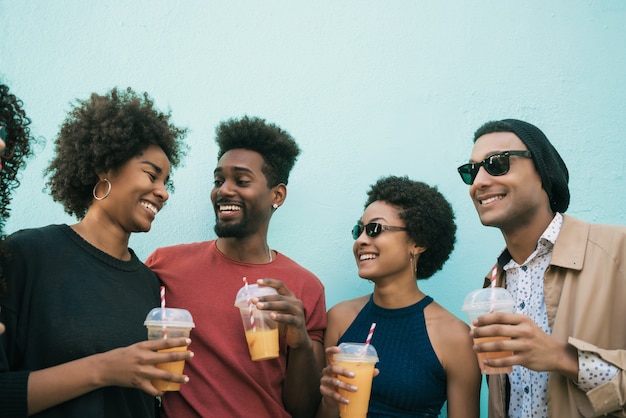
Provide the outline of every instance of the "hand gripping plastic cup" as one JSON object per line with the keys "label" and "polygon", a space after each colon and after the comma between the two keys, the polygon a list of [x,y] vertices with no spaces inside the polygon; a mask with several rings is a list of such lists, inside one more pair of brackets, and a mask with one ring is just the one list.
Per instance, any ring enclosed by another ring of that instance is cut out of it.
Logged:
{"label": "hand gripping plastic cup", "polygon": [[[148,314],[144,323],[148,331],[148,340],[154,340],[183,337],[189,337],[191,329],[195,326],[191,315],[188,310],[173,308],[154,308]],[[184,369],[185,360],[157,364],[156,367],[160,369],[169,371],[176,374],[182,374]],[[152,383],[154,387],[162,391],[176,391],[180,390],[180,384],[178,383],[160,380],[153,380]],[[184,351],[188,350],[186,346],[181,346],[157,351],[161,352]]]}
{"label": "hand gripping plastic cup", "polygon": [[375,349],[371,344],[357,343],[341,343],[339,346],[340,352],[333,355],[334,363],[355,373],[354,378],[349,378],[342,376],[338,376],[339,379],[349,384],[357,387],[357,392],[352,392],[339,388],[338,390],[340,394],[349,400],[349,404],[339,404],[340,418],[365,418],[367,416],[375,365],[379,360]]}
{"label": "hand gripping plastic cup", "polygon": [[[499,287],[489,287],[470,292],[466,297],[462,308],[468,315],[470,324],[477,318],[482,315],[492,312],[499,312],[514,313],[515,301],[512,295],[506,289]],[[482,374],[493,374],[508,373],[512,372],[512,367],[504,367],[498,368],[486,366],[483,362],[484,359],[490,359],[506,357],[514,355],[512,351],[503,351],[499,352],[481,352],[477,353],[477,357]],[[476,344],[499,340],[511,339],[508,337],[496,337],[473,338]]]}
{"label": "hand gripping plastic cup", "polygon": [[251,358],[254,361],[273,359],[279,357],[279,337],[277,323],[270,318],[270,311],[258,310],[255,305],[250,302],[252,298],[271,295],[276,295],[277,291],[273,288],[254,284],[242,287],[238,292],[235,301],[235,305],[240,311],[246,338]]}

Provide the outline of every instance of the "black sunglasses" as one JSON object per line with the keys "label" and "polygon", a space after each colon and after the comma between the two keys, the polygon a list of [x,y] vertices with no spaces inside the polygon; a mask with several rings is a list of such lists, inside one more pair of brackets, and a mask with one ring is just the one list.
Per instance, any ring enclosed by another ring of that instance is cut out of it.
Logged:
{"label": "black sunglasses", "polygon": [[532,158],[531,152],[527,150],[511,150],[494,154],[489,156],[480,162],[463,164],[457,169],[464,183],[468,185],[472,185],[476,177],[481,166],[484,167],[487,173],[493,176],[501,176],[507,173],[510,168],[510,156],[518,156]]}
{"label": "black sunglasses", "polygon": [[358,224],[353,227],[352,232],[352,236],[355,240],[364,232],[370,237],[374,238],[381,234],[384,230],[393,231],[404,231],[407,229],[405,227],[391,226],[378,223],[369,223],[366,225]]}

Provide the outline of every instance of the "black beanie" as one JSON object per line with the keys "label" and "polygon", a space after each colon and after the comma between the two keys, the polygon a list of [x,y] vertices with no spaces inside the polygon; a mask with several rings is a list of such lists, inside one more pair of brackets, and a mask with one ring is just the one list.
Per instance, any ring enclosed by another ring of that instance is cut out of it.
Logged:
{"label": "black beanie", "polygon": [[[512,119],[505,119],[496,124],[498,129],[487,129],[492,132],[509,131],[506,126],[510,126],[510,131],[518,136],[532,154],[532,159],[539,174],[542,180],[542,185],[548,195],[552,212],[565,212],[569,206],[570,196],[568,185],[569,177],[568,170],[564,162],[559,154],[541,130],[532,124],[520,120]],[[489,132],[483,132],[480,136],[481,128],[476,133],[475,139]],[[493,124],[491,122],[483,126]]]}

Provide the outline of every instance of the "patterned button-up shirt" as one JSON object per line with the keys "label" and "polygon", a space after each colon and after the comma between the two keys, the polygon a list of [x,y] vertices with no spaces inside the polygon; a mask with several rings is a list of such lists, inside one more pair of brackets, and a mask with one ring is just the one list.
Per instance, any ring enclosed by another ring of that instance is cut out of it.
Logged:
{"label": "patterned button-up shirt", "polygon": [[[563,223],[563,218],[561,214],[557,213],[538,241],[536,249],[523,264],[519,265],[506,253],[509,259],[503,267],[506,272],[506,287],[516,300],[516,313],[527,315],[547,334],[551,334],[547,314],[544,295],[543,280],[544,274],[550,262],[553,248]],[[516,365],[509,375],[511,386],[509,409],[509,417],[514,418],[548,418],[546,397],[549,372],[538,372]],[[581,389],[587,391],[613,378],[618,371],[616,367],[602,360],[594,353],[579,351],[579,379],[577,383]]]}

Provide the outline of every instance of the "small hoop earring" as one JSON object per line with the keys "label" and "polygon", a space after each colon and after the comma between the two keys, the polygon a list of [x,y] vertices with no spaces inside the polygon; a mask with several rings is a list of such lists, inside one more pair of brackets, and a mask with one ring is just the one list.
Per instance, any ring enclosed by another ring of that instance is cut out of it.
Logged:
{"label": "small hoop earring", "polygon": [[[103,179],[98,181],[95,185],[92,191],[92,192],[94,199],[98,200],[99,201],[103,200],[107,197],[108,197],[111,191],[112,187],[111,182],[106,178]],[[108,189],[104,196],[100,197],[99,198],[96,194],[96,190],[99,184],[103,181],[107,183],[108,187]]]}
{"label": "small hoop earring", "polygon": [[414,274],[415,276],[417,272],[417,266],[415,263],[415,254],[411,253],[410,256],[410,262],[412,270]]}
{"label": "small hoop earring", "polygon": [[275,210],[279,207],[278,204],[276,204],[276,203],[272,205],[273,209]]}

